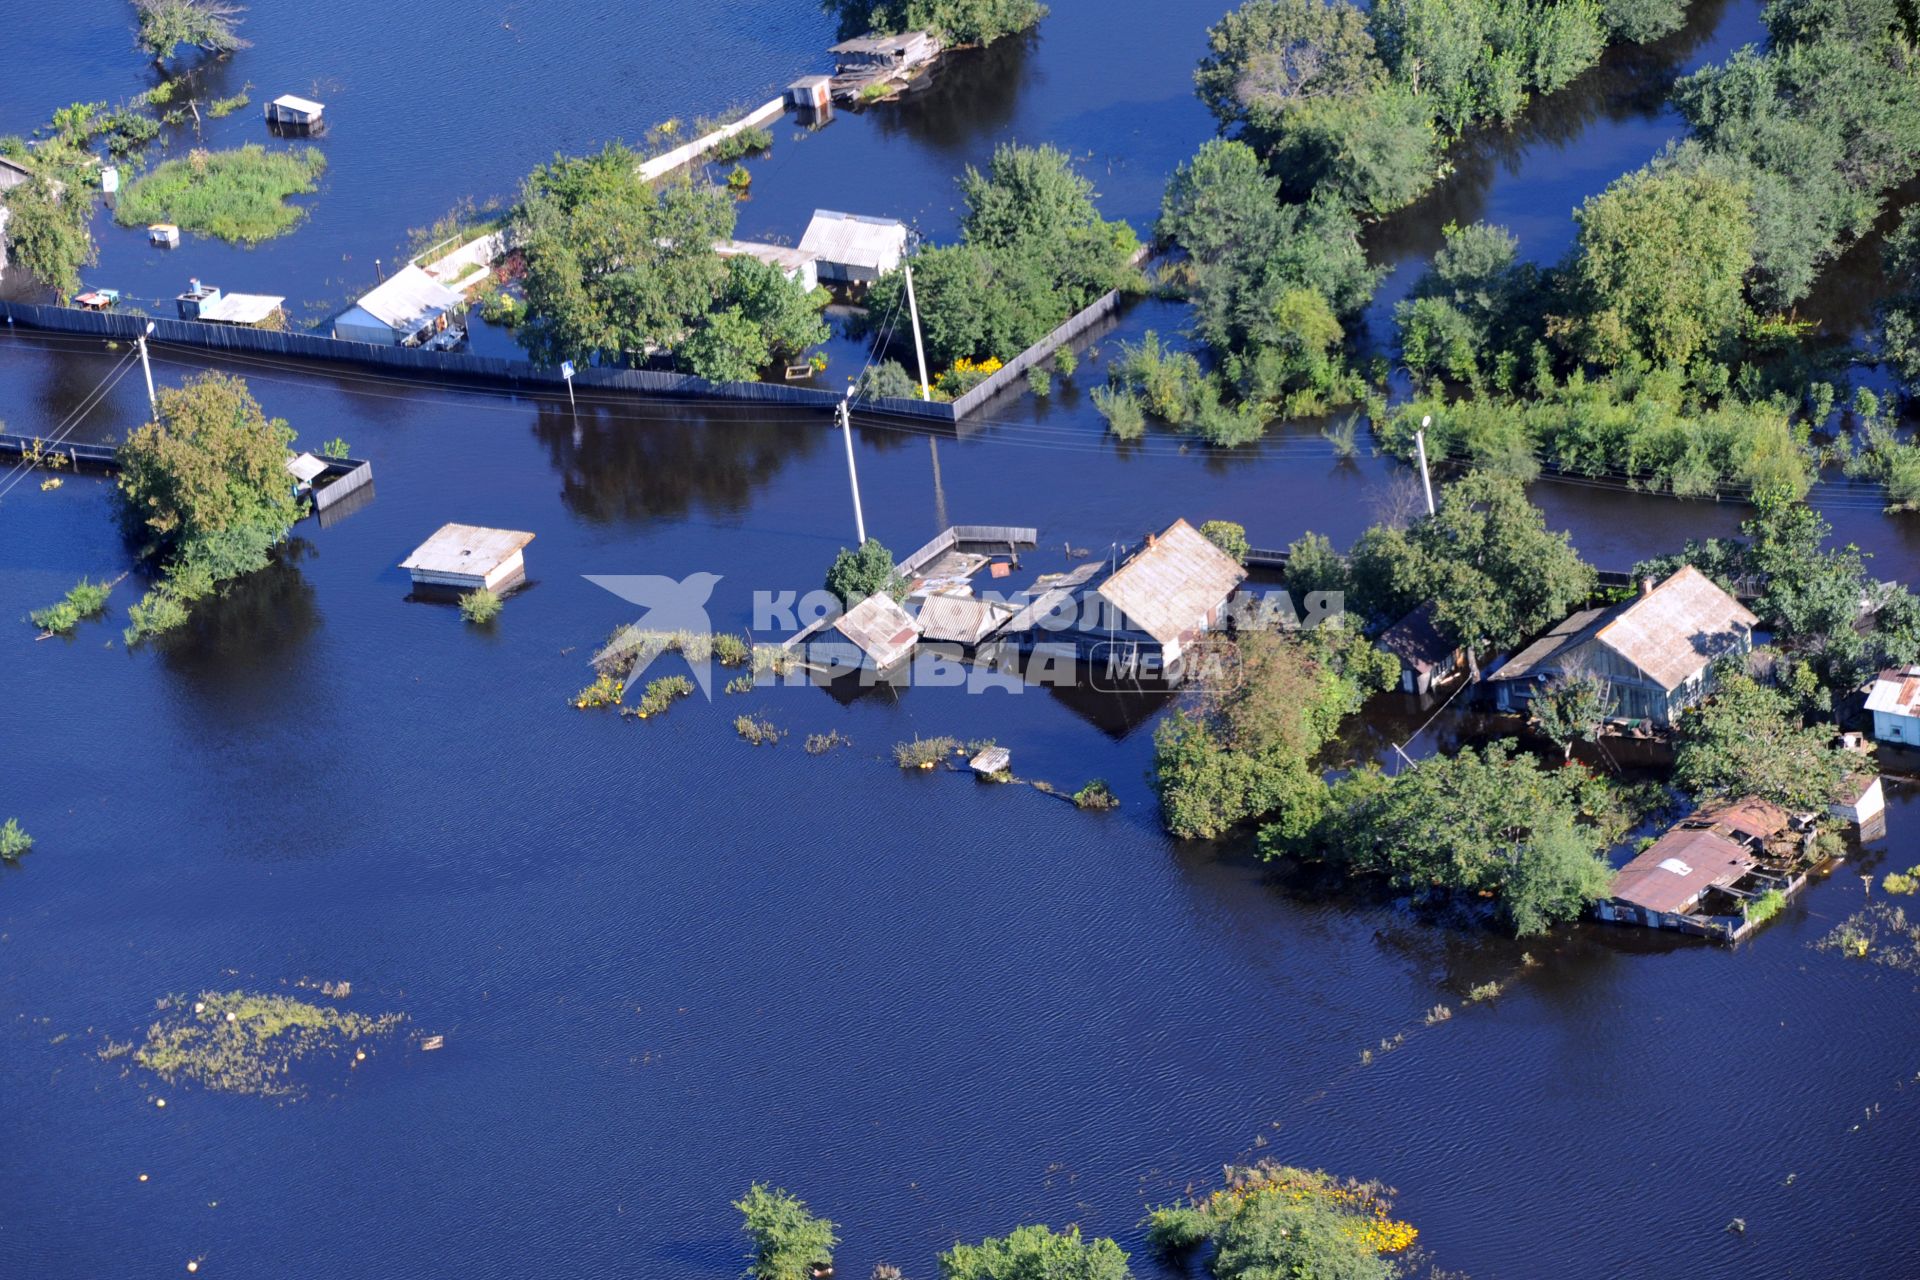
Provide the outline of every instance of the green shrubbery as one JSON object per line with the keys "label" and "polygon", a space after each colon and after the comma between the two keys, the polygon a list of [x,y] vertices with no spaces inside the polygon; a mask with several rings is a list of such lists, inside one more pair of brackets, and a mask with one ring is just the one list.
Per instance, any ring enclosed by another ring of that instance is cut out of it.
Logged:
{"label": "green shrubbery", "polygon": [[914,30],[930,30],[948,44],[989,44],[996,39],[1034,27],[1049,11],[1039,0],[822,0],[825,10],[838,18],[840,35],[845,39],[875,32],[894,34]]}
{"label": "green shrubbery", "polygon": [[826,575],[825,588],[850,609],[874,594],[884,593],[899,599],[904,595],[907,585],[905,578],[898,572],[891,552],[877,539],[869,538],[857,549],[841,548]]}
{"label": "green shrubbery", "polygon": [[493,622],[502,610],[502,598],[496,593],[484,587],[463,594],[459,601],[460,612],[464,620],[471,624],[483,625]]}
{"label": "green shrubbery", "polygon": [[[1142,284],[1130,261],[1140,244],[1126,223],[1104,221],[1095,206],[1093,185],[1075,170],[1068,155],[1050,146],[1030,147],[1002,144],[984,174],[970,166],[959,182],[965,206],[960,243],[920,250],[912,262],[928,361],[935,366],[1008,361],[1108,290]],[[874,317],[905,314],[904,277],[896,272],[876,282],[868,302]],[[895,341],[909,341],[903,324],[894,331]]]}
{"label": "green shrubbery", "polygon": [[43,631],[54,634],[64,634],[73,630],[80,621],[98,614],[104,610],[111,588],[109,584],[96,584],[83,577],[57,604],[33,611],[30,615],[31,622]]}
{"label": "green shrubbery", "polygon": [[832,1267],[833,1248],[839,1243],[833,1222],[809,1213],[805,1203],[786,1191],[755,1183],[734,1207],[742,1213],[742,1225],[750,1240],[747,1274],[752,1280],[810,1280]]}
{"label": "green shrubbery", "polygon": [[22,829],[15,818],[9,817],[0,827],[0,860],[14,861],[30,851],[34,844],[33,838]]}

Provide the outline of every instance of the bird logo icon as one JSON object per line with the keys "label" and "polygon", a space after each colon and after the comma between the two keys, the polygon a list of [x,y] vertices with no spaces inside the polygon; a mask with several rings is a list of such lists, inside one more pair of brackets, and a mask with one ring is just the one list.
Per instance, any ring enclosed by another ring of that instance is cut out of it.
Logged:
{"label": "bird logo icon", "polygon": [[[630,685],[667,646],[666,637],[677,635],[702,638],[711,637],[712,627],[706,606],[722,575],[698,571],[678,580],[662,575],[584,575],[588,581],[645,610],[627,629],[638,655],[626,682]],[[711,657],[696,662],[688,659],[695,680],[704,695],[711,701]]]}

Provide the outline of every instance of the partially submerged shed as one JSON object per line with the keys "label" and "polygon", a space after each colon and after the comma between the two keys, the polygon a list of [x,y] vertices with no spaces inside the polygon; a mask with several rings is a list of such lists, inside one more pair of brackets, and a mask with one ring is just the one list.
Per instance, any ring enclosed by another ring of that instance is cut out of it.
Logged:
{"label": "partially submerged shed", "polygon": [[523,549],[534,537],[534,533],[446,523],[399,565],[410,572],[415,585],[470,590],[484,588],[495,591],[518,582],[525,576]]}
{"label": "partially submerged shed", "polygon": [[337,339],[386,346],[418,346],[449,328],[455,313],[464,305],[464,296],[441,283],[418,266],[407,265],[364,296],[334,321],[333,336]]}
{"label": "partially submerged shed", "polygon": [[1462,651],[1443,637],[1434,622],[1434,604],[1428,601],[1379,636],[1379,646],[1398,659],[1401,667],[1400,689],[1405,692],[1425,695],[1438,682],[1444,681],[1460,667]]}
{"label": "partially submerged shed", "polygon": [[311,128],[321,122],[324,111],[324,104],[291,94],[283,94],[265,105],[265,117],[269,124],[284,127]]}
{"label": "partially submerged shed", "polygon": [[869,284],[899,267],[905,255],[908,238],[907,228],[898,220],[817,209],[800,241],[799,250],[817,261],[817,274],[820,281]]}
{"label": "partially submerged shed", "polygon": [[241,325],[258,325],[280,311],[286,299],[282,296],[224,293],[216,286],[207,285],[196,279],[190,282],[189,290],[177,296],[176,304],[181,319]]}
{"label": "partially submerged shed", "polygon": [[868,597],[833,621],[832,628],[859,650],[865,662],[877,670],[887,671],[911,655],[920,635],[915,622],[890,595],[880,592]]}

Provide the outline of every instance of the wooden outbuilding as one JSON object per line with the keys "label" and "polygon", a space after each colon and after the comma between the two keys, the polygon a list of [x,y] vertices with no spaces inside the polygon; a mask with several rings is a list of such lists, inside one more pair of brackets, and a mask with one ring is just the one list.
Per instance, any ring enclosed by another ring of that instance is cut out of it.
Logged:
{"label": "wooden outbuilding", "polygon": [[322,103],[290,94],[285,94],[272,100],[265,106],[265,117],[268,123],[275,126],[311,129],[321,122],[325,107]]}
{"label": "wooden outbuilding", "polygon": [[415,585],[470,590],[485,588],[493,591],[519,583],[525,576],[523,549],[535,537],[534,533],[449,523],[440,528],[399,566],[409,571]]}

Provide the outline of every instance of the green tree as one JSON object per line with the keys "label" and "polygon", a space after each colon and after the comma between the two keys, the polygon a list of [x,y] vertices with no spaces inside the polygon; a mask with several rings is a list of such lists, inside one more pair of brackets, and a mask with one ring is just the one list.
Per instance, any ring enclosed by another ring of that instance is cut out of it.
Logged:
{"label": "green tree", "polygon": [[744,318],[758,328],[767,355],[762,364],[775,357],[789,357],[826,341],[830,334],[821,314],[830,299],[825,288],[808,289],[771,264],[743,255],[728,259],[726,279],[718,302],[722,307],[737,307]]}
{"label": "green tree", "polygon": [[1154,779],[1167,829],[1177,837],[1215,838],[1245,819],[1270,816],[1293,832],[1308,829],[1318,817],[1326,788],[1313,759],[1368,695],[1393,686],[1398,665],[1347,625],[1326,624],[1293,637],[1267,631],[1242,631],[1232,640],[1215,640],[1208,667],[1219,672],[1216,683],[1189,708],[1178,708],[1156,729]]}
{"label": "green tree", "polygon": [[1525,354],[1542,335],[1535,318],[1543,314],[1539,271],[1531,264],[1518,261],[1516,239],[1504,228],[1479,223],[1444,228],[1444,242],[1427,271],[1396,309],[1404,358],[1416,377],[1441,377],[1478,387],[1490,383],[1505,389],[1513,383]]}
{"label": "green tree", "polygon": [[1317,98],[1344,98],[1367,93],[1384,86],[1386,75],[1362,10],[1343,0],[1249,0],[1207,29],[1208,53],[1195,73],[1196,91],[1225,130],[1249,123],[1256,114],[1268,123],[1302,101]]}
{"label": "green tree", "polygon": [[1615,703],[1611,688],[1603,678],[1592,672],[1574,671],[1564,673],[1549,682],[1530,702],[1530,716],[1536,728],[1563,750],[1563,759],[1570,759],[1574,743],[1578,741],[1596,742]]}
{"label": "green tree", "polygon": [[943,1280],[1129,1280],[1132,1273],[1127,1265],[1127,1256],[1110,1237],[1084,1241],[1077,1225],[1057,1233],[1042,1224],[1018,1227],[1005,1238],[989,1238],[976,1245],[957,1244],[940,1256],[939,1263]]}
{"label": "green tree", "polygon": [[711,313],[676,349],[677,358],[689,371],[712,382],[745,382],[757,380],[761,369],[769,362],[770,354],[762,329],[745,316],[739,306],[735,305]]}
{"label": "green tree", "polygon": [[1285,577],[1288,591],[1297,603],[1313,593],[1337,592],[1346,595],[1352,591],[1352,580],[1345,558],[1340,555],[1324,535],[1310,532],[1289,545]]}
{"label": "green tree", "polygon": [[1391,622],[1426,600],[1435,603],[1435,625],[1447,638],[1470,649],[1514,647],[1556,623],[1594,594],[1598,575],[1574,550],[1567,534],[1547,530],[1544,513],[1530,503],[1520,482],[1508,476],[1473,471],[1443,490],[1436,515],[1419,519],[1404,531],[1376,526],[1361,536],[1350,558],[1355,607],[1378,621]]}
{"label": "green tree", "polygon": [[1385,787],[1368,789],[1356,801],[1358,811],[1342,815],[1341,828],[1348,841],[1337,849],[1355,870],[1384,872],[1406,887],[1499,895],[1503,914],[1518,934],[1541,932],[1554,920],[1574,918],[1611,878],[1603,853],[1627,827],[1603,783],[1577,768],[1543,769],[1533,757],[1518,753],[1512,742],[1499,742],[1429,759]]}
{"label": "green tree", "polygon": [[80,291],[82,269],[98,262],[98,250],[89,233],[91,198],[77,191],[70,197],[66,186],[43,174],[38,173],[6,194],[4,205],[10,215],[5,234],[10,260],[65,299]]}
{"label": "green tree", "polygon": [[1791,809],[1824,812],[1845,776],[1860,765],[1832,743],[1836,732],[1831,725],[1802,726],[1789,699],[1736,670],[1718,672],[1714,694],[1682,715],[1673,777],[1676,785],[1699,797],[1759,797]]}
{"label": "green tree", "polygon": [[238,36],[235,29],[241,23],[246,7],[221,0],[134,0],[139,21],[138,38],[139,46],[160,62],[173,58],[181,45],[214,54],[229,54],[251,46],[249,42]]}
{"label": "green tree", "polygon": [[267,419],[241,379],[218,372],[190,377],[183,386],[158,391],[159,420],[136,428],[118,450],[124,518],[133,534],[146,540],[144,552],[158,562],[166,576],[130,609],[129,642],[185,622],[188,604],[212,592],[220,583],[266,566],[269,550],[283,540],[300,513],[284,468],[295,435],[283,419]]}
{"label": "green tree", "polygon": [[892,34],[913,30],[931,30],[949,44],[988,44],[999,38],[1031,28],[1047,15],[1048,8],[1035,0],[822,0],[823,11],[837,18],[842,39],[874,32]]}
{"label": "green tree", "polygon": [[1202,535],[1238,563],[1244,565],[1250,548],[1244,526],[1232,521],[1215,520],[1204,522],[1200,529]]}
{"label": "green tree", "polygon": [[656,189],[637,178],[638,156],[627,147],[611,144],[593,156],[557,159],[536,169],[524,184],[514,221],[526,261],[527,318],[517,331],[532,358],[550,364],[600,355],[613,359],[679,342],[713,306],[728,278],[728,267],[712,246],[733,234],[735,205],[723,192],[677,180]]}
{"label": "green tree", "polygon": [[833,1248],[839,1243],[833,1222],[810,1213],[803,1202],[783,1189],[772,1189],[756,1182],[735,1206],[743,1216],[743,1228],[750,1238],[747,1275],[754,1280],[811,1280],[818,1269],[831,1269]]}
{"label": "green tree", "polygon": [[1643,170],[1619,179],[1600,195],[1590,198],[1575,215],[1581,231],[1571,274],[1583,308],[1573,328],[1581,351],[1605,365],[1619,365],[1639,356],[1657,366],[1683,368],[1698,355],[1712,353],[1731,339],[1744,313],[1743,282],[1753,263],[1754,238],[1745,186],[1705,173],[1656,174]]}
{"label": "green tree", "polygon": [[827,574],[825,588],[851,608],[872,595],[883,592],[898,599],[905,594],[906,580],[898,571],[892,553],[877,539],[869,538],[856,549],[841,548]]}

